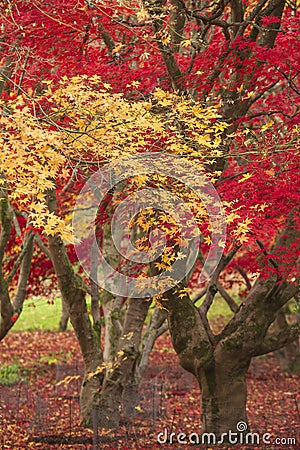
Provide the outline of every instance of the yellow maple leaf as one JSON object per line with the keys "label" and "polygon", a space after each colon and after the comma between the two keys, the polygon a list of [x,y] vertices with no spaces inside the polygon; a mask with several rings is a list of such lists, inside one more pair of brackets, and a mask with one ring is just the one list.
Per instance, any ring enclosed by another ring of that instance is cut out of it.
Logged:
{"label": "yellow maple leaf", "polygon": [[186,258],[186,255],[184,253],[180,252],[178,252],[177,257],[178,260],[182,260]]}
{"label": "yellow maple leaf", "polygon": [[275,172],[274,168],[272,168],[267,170],[264,172],[268,175],[272,177],[274,176]]}
{"label": "yellow maple leaf", "polygon": [[203,241],[208,245],[210,245],[212,242],[210,235],[206,237],[204,237]]}
{"label": "yellow maple leaf", "polygon": [[141,10],[136,13],[136,16],[138,20],[138,22],[141,22],[148,18],[148,13],[143,7]]}
{"label": "yellow maple leaf", "polygon": [[241,234],[241,235],[237,237],[237,239],[241,244],[245,243],[249,240],[249,236],[246,234]]}
{"label": "yellow maple leaf", "polygon": [[240,215],[234,212],[229,213],[231,214],[226,215],[226,221],[228,224],[233,222],[235,219],[240,218]]}
{"label": "yellow maple leaf", "polygon": [[267,129],[271,127],[274,123],[274,121],[270,120],[272,121],[267,122],[266,124],[262,126],[261,131],[262,132],[266,131]]}
{"label": "yellow maple leaf", "polygon": [[244,173],[242,177],[239,181],[238,179],[238,183],[244,182],[245,181],[252,177],[254,175],[251,173],[246,173],[245,175]]}
{"label": "yellow maple leaf", "polygon": [[187,287],[186,288],[180,289],[178,296],[179,298],[183,298],[187,296],[187,294],[190,295],[191,293],[191,289]]}
{"label": "yellow maple leaf", "polygon": [[161,42],[163,45],[164,46],[168,45],[170,43],[171,39],[171,38],[170,34],[166,34],[165,36],[161,38]]}
{"label": "yellow maple leaf", "polygon": [[191,45],[191,40],[187,39],[185,41],[184,39],[181,43],[182,48],[183,47],[187,47]]}
{"label": "yellow maple leaf", "polygon": [[158,270],[166,271],[170,271],[168,272],[172,271],[172,266],[170,265],[166,265],[168,264],[156,262],[154,266],[158,268]]}

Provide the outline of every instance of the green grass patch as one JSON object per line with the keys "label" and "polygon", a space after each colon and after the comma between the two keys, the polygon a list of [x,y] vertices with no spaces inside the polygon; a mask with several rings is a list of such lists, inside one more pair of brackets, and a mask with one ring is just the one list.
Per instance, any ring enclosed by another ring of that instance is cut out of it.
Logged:
{"label": "green grass patch", "polygon": [[222,316],[226,321],[233,317],[233,314],[226,302],[221,296],[217,294],[215,297],[213,302],[208,312],[208,320],[212,320],[220,316]]}
{"label": "green grass patch", "polygon": [[[209,309],[207,316],[209,320],[213,320],[216,319],[221,316],[223,317],[225,321],[231,320],[229,319],[233,317],[233,314],[226,302],[221,295],[217,293],[215,297],[214,298],[213,302]],[[201,300],[197,301],[195,305],[199,307],[203,301],[205,297],[204,295]],[[236,299],[234,300],[238,303],[239,303]]]}
{"label": "green grass patch", "polygon": [[14,331],[35,331],[39,330],[50,331],[58,330],[59,322],[61,314],[62,309],[61,298],[56,298],[53,302],[53,304],[47,302],[47,299],[41,298],[42,299],[31,300],[25,301],[22,312],[20,316],[16,322],[13,328]]}
{"label": "green grass patch", "polygon": [[[58,330],[62,307],[61,298],[57,296],[52,303],[47,302],[47,298],[42,298],[34,300],[29,300],[25,301],[22,313],[14,325],[13,330],[16,331],[36,331],[40,330],[49,331],[54,331]],[[208,315],[209,320],[214,320],[221,316],[223,317],[225,321],[228,321],[233,315],[226,302],[220,295],[216,295],[213,303],[209,310]],[[88,297],[87,302],[89,308],[90,300]],[[70,329],[72,325],[68,324],[68,329]],[[201,301],[196,303],[198,307]]]}
{"label": "green grass patch", "polygon": [[12,385],[18,382],[22,379],[21,370],[21,369],[18,363],[14,363],[12,364],[3,366],[0,370],[0,384],[8,386]]}

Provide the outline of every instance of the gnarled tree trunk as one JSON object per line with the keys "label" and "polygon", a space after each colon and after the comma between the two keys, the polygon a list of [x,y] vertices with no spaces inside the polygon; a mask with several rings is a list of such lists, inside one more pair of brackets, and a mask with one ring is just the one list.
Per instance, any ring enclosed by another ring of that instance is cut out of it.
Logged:
{"label": "gnarled tree trunk", "polygon": [[[286,324],[277,332],[271,328],[278,312],[299,290],[296,284],[282,280],[278,281],[278,274],[273,274],[266,279],[262,277],[258,278],[246,298],[233,317],[219,334],[213,334],[206,316],[208,303],[205,299],[199,310],[195,307],[187,293],[182,297],[182,285],[165,293],[164,307],[168,310],[168,322],[174,348],[178,356],[182,367],[194,374],[200,384],[202,411],[203,432],[213,433],[218,437],[229,432],[247,431],[248,425],[246,409],[246,374],[252,357],[272,352],[285,346],[296,339],[299,333],[298,327]],[[299,238],[299,231],[295,226],[293,219],[288,219],[285,228],[278,237],[273,247],[273,251],[293,244]],[[239,422],[244,422],[245,430],[236,429]]]}
{"label": "gnarled tree trunk", "polygon": [[[92,412],[101,388],[103,377],[101,373],[91,377],[90,374],[96,372],[103,361],[99,335],[92,325],[89,316],[86,301],[86,289],[81,279],[74,271],[67,254],[63,241],[57,234],[53,236],[48,236],[49,247],[54,268],[57,276],[59,288],[64,302],[68,309],[70,319],[79,343],[84,361],[85,373],[80,395],[80,403],[83,422],[86,426],[92,425]],[[48,207],[50,212],[55,212],[56,208],[56,194],[54,190],[47,193],[47,199]]]}
{"label": "gnarled tree trunk", "polygon": [[133,376],[137,360],[139,357],[139,349],[142,330],[149,307],[150,302],[145,299],[129,299],[122,335],[120,339],[117,353],[115,358],[107,367],[102,389],[100,393],[98,405],[98,425],[107,428],[116,428],[119,424],[120,408],[124,391],[128,381],[130,381]]}
{"label": "gnarled tree trunk", "polygon": [[211,360],[199,368],[196,374],[197,379],[199,383],[201,395],[201,406],[202,432],[214,433],[219,437],[230,430],[237,433],[237,424],[242,421],[248,426],[246,407],[247,394],[246,375],[250,361],[249,357],[245,359],[238,351],[228,352],[217,347]]}

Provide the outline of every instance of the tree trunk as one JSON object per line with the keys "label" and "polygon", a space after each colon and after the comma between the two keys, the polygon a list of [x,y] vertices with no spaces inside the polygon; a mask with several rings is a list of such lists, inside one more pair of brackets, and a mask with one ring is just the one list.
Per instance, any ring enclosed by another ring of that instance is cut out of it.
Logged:
{"label": "tree trunk", "polygon": [[[82,280],[74,271],[66,251],[63,241],[57,234],[53,236],[48,236],[49,248],[54,268],[57,276],[59,288],[61,293],[63,302],[67,305],[71,322],[77,337],[81,350],[84,362],[85,370],[84,378],[80,395],[80,402],[83,425],[92,426],[92,415],[94,406],[99,394],[103,379],[103,375],[99,373],[93,377],[89,374],[96,372],[98,368],[103,363],[102,353],[99,336],[96,329],[94,330],[89,317],[86,301],[86,290]],[[47,193],[47,203],[50,212],[56,212],[56,194],[54,190]]]}
{"label": "tree trunk", "polygon": [[148,325],[144,332],[141,344],[141,357],[139,363],[136,368],[135,378],[138,385],[139,385],[148,367],[149,358],[152,350],[154,346],[156,339],[164,332],[168,330],[168,325],[163,326],[167,316],[166,311],[162,309],[156,308],[153,313],[151,320]]}
{"label": "tree trunk", "polygon": [[[8,200],[6,189],[1,188],[0,191],[0,275],[0,341],[5,337],[21,313],[23,308],[23,304],[26,296],[27,283],[29,277],[34,244],[34,235],[31,231],[27,232],[23,239],[23,247],[9,275],[4,278],[3,267],[3,263],[7,244],[9,240],[11,233],[13,216],[13,212]],[[12,302],[9,290],[9,285],[20,267],[16,292]]]}
{"label": "tree trunk", "polygon": [[93,409],[96,403],[102,383],[103,377],[101,373],[90,378],[90,374],[97,371],[98,367],[103,363],[102,354],[100,343],[97,333],[93,329],[89,317],[85,298],[87,294],[82,290],[78,289],[71,294],[72,302],[70,305],[70,320],[75,331],[81,350],[84,362],[85,369],[84,378],[80,394],[80,405],[82,421],[85,426],[91,426]]}
{"label": "tree trunk", "polygon": [[202,423],[202,431],[206,433],[214,433],[219,439],[223,433],[228,433],[230,429],[234,433],[244,431],[237,428],[238,422],[243,422],[248,429],[246,406],[247,395],[246,374],[250,363],[250,359],[246,361],[238,354],[229,354],[223,351],[220,355],[216,351],[214,357],[207,365],[200,367],[197,377],[199,383],[201,395]]}
{"label": "tree trunk", "polygon": [[100,295],[105,321],[104,349],[103,356],[105,363],[107,363],[114,360],[118,349],[119,341],[122,331],[122,325],[123,321],[124,311],[122,311],[122,299],[118,296],[115,297],[110,293],[106,291],[102,291]]}
{"label": "tree trunk", "polygon": [[67,327],[69,319],[69,313],[68,306],[62,299],[62,310],[59,325],[59,331],[63,332],[67,330]]}
{"label": "tree trunk", "polygon": [[1,273],[0,274],[0,342],[5,337],[10,329],[13,325],[11,318],[13,315],[13,308],[10,299],[7,282],[6,282]]}
{"label": "tree trunk", "polygon": [[123,401],[124,417],[134,417],[138,415],[138,408],[141,397],[139,392],[141,383],[148,366],[150,355],[155,343],[156,339],[168,329],[168,325],[163,323],[166,321],[166,311],[158,308],[154,310],[154,311],[150,321],[143,334],[140,347],[140,356],[137,360],[134,366],[134,369],[125,387],[123,395]]}
{"label": "tree trunk", "polygon": [[67,305],[71,322],[77,337],[81,350],[84,362],[85,370],[84,379],[81,390],[80,397],[80,403],[82,419],[84,425],[89,426],[92,422],[92,412],[103,378],[101,374],[90,378],[89,374],[96,371],[103,361],[99,338],[96,332],[94,332],[89,318],[86,301],[86,293],[83,287],[80,283],[81,279],[75,274],[69,261],[62,240],[57,236],[49,236],[49,246],[54,267],[57,275],[59,287],[63,298],[63,302]]}
{"label": "tree trunk", "polygon": [[129,299],[127,313],[125,319],[123,330],[115,360],[107,365],[105,378],[101,392],[98,407],[98,426],[106,428],[116,428],[119,424],[120,408],[125,387],[130,380],[132,379],[139,354],[139,349],[142,329],[151,302],[144,299]]}
{"label": "tree trunk", "polygon": [[[275,356],[279,364],[282,371],[294,373],[300,373],[300,351],[299,340],[298,336],[295,340],[289,343],[285,346],[274,352],[274,356]],[[277,313],[276,321],[274,323],[274,328],[278,333],[282,330],[288,326],[288,321],[287,323],[284,307]],[[297,323],[299,323],[299,317],[296,317]],[[294,315],[297,316],[297,314]]]}

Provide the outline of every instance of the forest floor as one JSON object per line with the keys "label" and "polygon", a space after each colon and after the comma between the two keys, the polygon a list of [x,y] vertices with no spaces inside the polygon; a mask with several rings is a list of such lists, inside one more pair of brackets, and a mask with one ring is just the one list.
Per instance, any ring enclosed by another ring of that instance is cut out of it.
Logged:
{"label": "forest floor", "polygon": [[[92,430],[86,430],[80,426],[80,414],[78,401],[83,369],[78,343],[72,330],[64,333],[41,331],[12,331],[0,344],[0,450],[31,449],[53,450],[60,449],[117,449],[182,449],[196,447],[188,441],[195,442],[201,431],[199,387],[194,377],[179,366],[168,335],[162,336],[158,341],[152,354],[148,370],[140,391],[140,403],[135,418],[122,417],[120,427],[116,430],[99,430],[95,423]],[[260,441],[259,445],[232,445],[226,446],[207,444],[196,446],[201,449],[289,449],[300,448],[288,439],[299,439],[300,424],[299,415],[299,376],[281,372],[273,355],[262,358],[256,358],[251,364],[248,376],[248,397],[247,410],[251,431],[259,434]],[[270,433],[270,443],[262,443],[263,433]],[[169,441],[171,432],[175,433],[172,445]],[[179,443],[177,439],[179,433],[185,433],[187,437],[179,436]]]}

